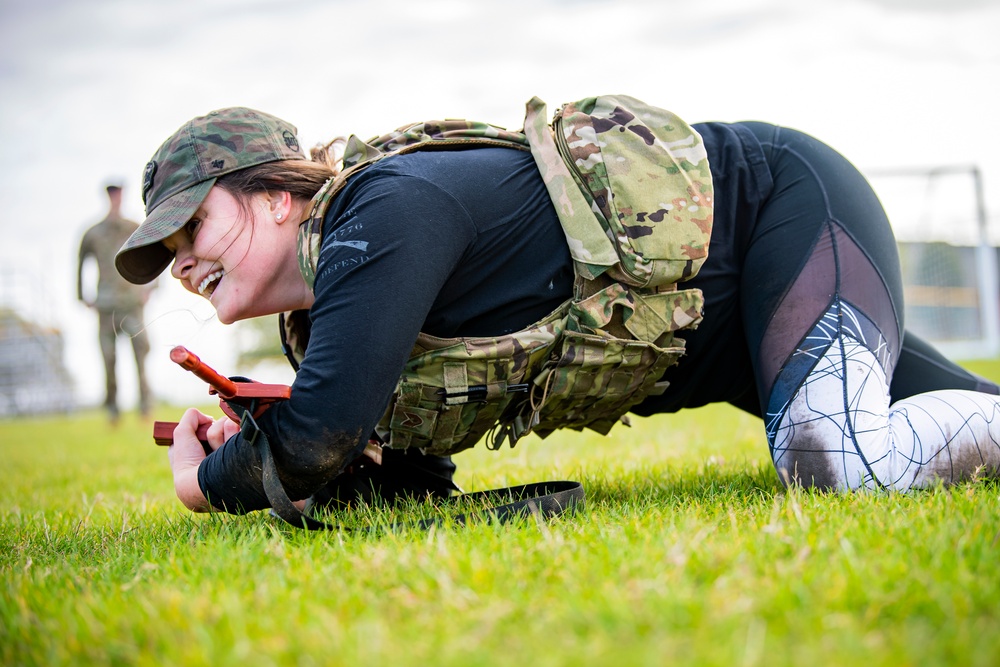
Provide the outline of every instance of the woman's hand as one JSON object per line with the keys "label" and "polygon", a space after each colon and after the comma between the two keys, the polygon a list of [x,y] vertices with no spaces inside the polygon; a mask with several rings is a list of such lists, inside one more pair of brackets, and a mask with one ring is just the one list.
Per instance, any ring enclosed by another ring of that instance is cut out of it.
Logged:
{"label": "woman's hand", "polygon": [[228,418],[216,419],[202,413],[196,409],[192,408],[186,411],[174,431],[172,444],[168,450],[168,456],[173,474],[176,494],[183,504],[189,509],[196,512],[207,512],[213,509],[201,491],[197,477],[198,468],[206,456],[204,449],[196,434],[197,429],[203,425],[209,425],[207,439],[213,452],[239,431],[239,425]]}

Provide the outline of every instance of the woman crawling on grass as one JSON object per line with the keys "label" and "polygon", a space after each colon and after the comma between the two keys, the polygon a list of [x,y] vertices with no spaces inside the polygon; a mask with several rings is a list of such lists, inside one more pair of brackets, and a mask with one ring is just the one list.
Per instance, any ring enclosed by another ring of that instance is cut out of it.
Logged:
{"label": "woman crawling on grass", "polygon": [[[1000,467],[1000,387],[956,366],[902,327],[903,294],[895,242],[885,212],[863,176],[840,154],[805,133],[760,122],[688,124],[628,97],[583,100],[563,108],[553,133],[540,100],[531,100],[523,134],[476,123],[430,121],[365,143],[353,137],[304,157],[292,125],[265,113],[229,107],[189,121],[161,146],[146,167],[143,192],[147,218],[118,254],[117,269],[132,283],[148,283],[167,267],[188,290],[209,299],[223,323],[281,313],[283,341],[297,371],[290,400],[276,404],[256,419],[264,438],[251,447],[235,423],[188,410],[176,428],[170,457],[177,495],[190,510],[242,513],[267,508],[260,441],[270,448],[278,478],[291,500],[359,500],[448,495],[454,488],[452,454],[482,441],[489,447],[565,427],[606,432],[627,412],[645,416],[724,401],[761,417],[774,463],[783,483],[834,489],[910,489],[998,474]],[[380,466],[362,456],[371,440],[383,446]],[[206,457],[195,431],[208,423],[212,453]]]}

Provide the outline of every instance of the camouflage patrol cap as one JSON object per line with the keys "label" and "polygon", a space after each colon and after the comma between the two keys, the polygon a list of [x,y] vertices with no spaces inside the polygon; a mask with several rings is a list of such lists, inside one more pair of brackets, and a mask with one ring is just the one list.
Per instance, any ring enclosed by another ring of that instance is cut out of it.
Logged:
{"label": "camouflage patrol cap", "polygon": [[115,263],[120,274],[130,282],[138,284],[148,283],[163,271],[174,256],[161,242],[186,224],[201,204],[219,177],[228,173],[267,162],[292,159],[306,159],[297,142],[295,126],[269,114],[242,107],[233,107],[214,111],[188,121],[161,145],[144,169],[142,193],[147,217],[118,252]]}

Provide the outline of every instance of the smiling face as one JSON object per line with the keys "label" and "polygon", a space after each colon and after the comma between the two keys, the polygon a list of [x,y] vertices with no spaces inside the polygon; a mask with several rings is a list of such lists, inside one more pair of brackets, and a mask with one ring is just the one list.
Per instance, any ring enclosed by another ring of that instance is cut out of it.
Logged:
{"label": "smiling face", "polygon": [[225,189],[215,186],[185,226],[162,242],[175,255],[171,273],[188,290],[209,300],[215,308],[220,321],[227,324],[244,319],[309,307],[313,296],[299,273],[297,261],[297,226],[287,222],[295,207],[287,193],[251,195],[245,207]]}

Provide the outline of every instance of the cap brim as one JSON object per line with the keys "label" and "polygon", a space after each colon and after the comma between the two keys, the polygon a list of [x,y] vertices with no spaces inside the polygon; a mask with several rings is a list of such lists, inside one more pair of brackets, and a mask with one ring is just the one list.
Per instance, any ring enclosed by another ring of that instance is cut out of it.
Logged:
{"label": "cap brim", "polygon": [[161,242],[183,227],[197,210],[215,183],[215,177],[194,185],[168,198],[153,210],[129,238],[118,252],[115,259],[115,265],[119,273],[128,281],[135,284],[145,284],[156,278],[171,262],[173,255]]}

